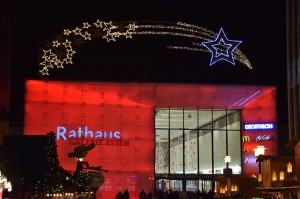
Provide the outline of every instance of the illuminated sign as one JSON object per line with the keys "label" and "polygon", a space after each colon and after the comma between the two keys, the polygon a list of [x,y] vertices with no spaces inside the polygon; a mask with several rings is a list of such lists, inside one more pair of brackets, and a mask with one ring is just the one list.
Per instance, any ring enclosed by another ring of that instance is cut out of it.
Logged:
{"label": "illuminated sign", "polygon": [[90,145],[90,144],[111,146],[129,146],[129,140],[123,140],[117,139],[119,140],[104,139],[106,140],[100,139],[69,139],[69,144],[72,145]]}
{"label": "illuminated sign", "polygon": [[275,128],[275,126],[273,122],[268,122],[264,123],[248,123],[244,124],[244,130],[274,130]]}
{"label": "illuminated sign", "polygon": [[[243,146],[243,152],[253,152],[257,146],[255,145],[246,145],[248,146]],[[275,151],[275,147],[265,147],[265,151],[271,151],[271,152]]]}
{"label": "illuminated sign", "polygon": [[84,132],[81,127],[78,127],[78,130],[70,130],[68,131],[68,135],[66,135],[67,131],[66,127],[62,126],[57,126],[56,136],[57,140],[60,140],[61,137],[63,140],[67,140],[69,138],[100,138],[104,139],[109,138],[115,138],[120,139],[120,132],[116,131],[117,132],[113,132],[99,131],[99,130],[94,132],[89,130],[88,131],[88,126],[84,126]]}
{"label": "illuminated sign", "polygon": [[202,42],[202,46],[203,44],[211,53],[211,57],[210,66],[219,61],[222,60],[229,62],[234,65],[235,65],[235,60],[234,62],[235,57],[234,57],[233,53],[237,47],[242,41],[234,40],[229,40],[225,34],[222,28],[221,28],[215,40],[207,42]]}
{"label": "illuminated sign", "polygon": [[258,158],[254,157],[248,157],[246,156],[244,160],[244,164],[251,164],[256,163],[256,159]]}
{"label": "illuminated sign", "polygon": [[242,139],[243,142],[250,142],[250,137],[248,136],[243,136]]}
{"label": "illuminated sign", "polygon": [[271,135],[260,135],[256,137],[256,141],[267,141],[272,139]]}

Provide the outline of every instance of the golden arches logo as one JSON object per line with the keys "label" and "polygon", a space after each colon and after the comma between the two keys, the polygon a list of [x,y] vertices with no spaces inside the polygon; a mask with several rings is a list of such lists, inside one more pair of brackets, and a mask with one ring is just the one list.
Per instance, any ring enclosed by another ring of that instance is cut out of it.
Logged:
{"label": "golden arches logo", "polygon": [[251,141],[249,136],[243,136],[242,138],[242,142],[250,142]]}

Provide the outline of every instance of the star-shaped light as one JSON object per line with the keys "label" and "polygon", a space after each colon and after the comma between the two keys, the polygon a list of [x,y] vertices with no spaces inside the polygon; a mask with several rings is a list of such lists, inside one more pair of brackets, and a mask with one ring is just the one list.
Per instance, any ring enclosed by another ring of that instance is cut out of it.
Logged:
{"label": "star-shaped light", "polygon": [[116,39],[115,39],[113,34],[112,34],[109,30],[106,35],[101,38],[104,38],[108,41],[106,42],[112,41],[116,41]]}
{"label": "star-shaped light", "polygon": [[63,41],[63,45],[66,47],[64,48],[72,48],[71,43],[72,42],[67,40],[69,39],[66,39],[64,43]]}
{"label": "star-shaped light", "polygon": [[83,23],[83,27],[84,29],[88,29],[91,25],[87,22],[85,23]]}
{"label": "star-shaped light", "polygon": [[60,45],[60,43],[56,40],[51,43],[53,43],[53,47],[59,47]]}
{"label": "star-shaped light", "polygon": [[81,34],[81,30],[83,29],[77,27],[73,30],[72,30],[75,35],[80,35]]}
{"label": "star-shaped light", "polygon": [[127,38],[132,38],[132,35],[131,34],[133,33],[128,30],[124,33],[122,34]]}
{"label": "star-shaped light", "polygon": [[68,35],[73,32],[68,29],[64,29],[64,33],[62,34],[67,35]]}
{"label": "star-shaped light", "polygon": [[43,67],[43,69],[38,72],[42,73],[43,77],[45,75],[49,75],[48,70],[48,68],[47,67]]}
{"label": "star-shaped light", "polygon": [[112,23],[112,21],[111,21],[108,23],[104,22],[104,26],[105,26],[103,29],[103,31],[108,31],[109,33],[112,29],[116,29],[117,27],[118,26],[114,26]]}
{"label": "star-shaped light", "polygon": [[234,65],[235,65],[234,56],[234,51],[237,47],[242,41],[236,40],[229,40],[225,34],[222,28],[221,28],[215,40],[207,42],[202,42],[202,46],[203,44],[211,53],[211,57],[210,66],[221,60],[223,60],[229,62]]}
{"label": "star-shaped light", "polygon": [[84,35],[82,35],[84,38],[84,40],[91,40],[91,34],[90,34],[86,31]]}
{"label": "star-shaped light", "polygon": [[101,27],[102,29],[102,26],[103,22],[98,19],[97,20],[94,24],[97,28]]}
{"label": "star-shaped light", "polygon": [[129,25],[125,27],[129,29],[129,31],[135,31],[135,28],[138,27],[134,25],[136,24],[135,23],[129,24],[127,24]]}

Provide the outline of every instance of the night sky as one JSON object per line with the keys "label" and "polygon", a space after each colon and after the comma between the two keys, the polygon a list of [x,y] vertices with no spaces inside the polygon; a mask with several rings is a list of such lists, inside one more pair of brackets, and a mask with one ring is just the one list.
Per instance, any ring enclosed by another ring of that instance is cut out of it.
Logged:
{"label": "night sky", "polygon": [[[0,9],[11,15],[12,49],[12,87],[11,120],[16,121],[23,121],[24,101],[24,79],[49,79],[142,82],[164,82],[218,84],[263,85],[275,85],[278,90],[278,127],[279,137],[282,143],[287,142],[287,126],[286,58],[285,25],[285,1],[263,0],[212,0],[183,2],[178,0],[170,1],[79,1],[82,3],[74,3],[74,1],[53,1],[37,0],[32,3],[25,1],[2,1]],[[243,40],[238,48],[247,56],[254,68],[250,70],[238,61],[235,66],[227,62],[219,62],[209,67],[210,54],[201,52],[174,50],[166,49],[167,45],[187,43],[193,42],[195,40],[168,36],[151,36],[147,35],[135,36],[131,39],[119,39],[115,42],[107,42],[103,39],[97,39],[84,43],[77,49],[73,59],[74,63],[60,70],[54,70],[49,77],[39,75],[39,66],[41,51],[46,42],[59,34],[63,33],[63,29],[79,27],[85,22],[93,23],[98,19],[103,21],[124,22],[144,21],[153,22],[182,22],[197,25],[216,32],[222,27],[229,39]]]}

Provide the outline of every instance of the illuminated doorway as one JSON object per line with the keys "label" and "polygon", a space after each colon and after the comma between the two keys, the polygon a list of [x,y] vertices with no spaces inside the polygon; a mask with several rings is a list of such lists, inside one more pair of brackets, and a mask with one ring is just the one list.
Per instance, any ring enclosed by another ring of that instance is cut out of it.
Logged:
{"label": "illuminated doorway", "polygon": [[225,155],[231,155],[231,161],[230,166],[235,174],[242,174],[241,157],[241,121],[240,110],[191,109],[177,108],[171,109],[155,109],[155,176],[158,183],[156,189],[165,190],[171,189],[174,190],[197,190],[208,191],[213,188],[212,180],[214,175],[221,175],[225,166],[224,159]]}

